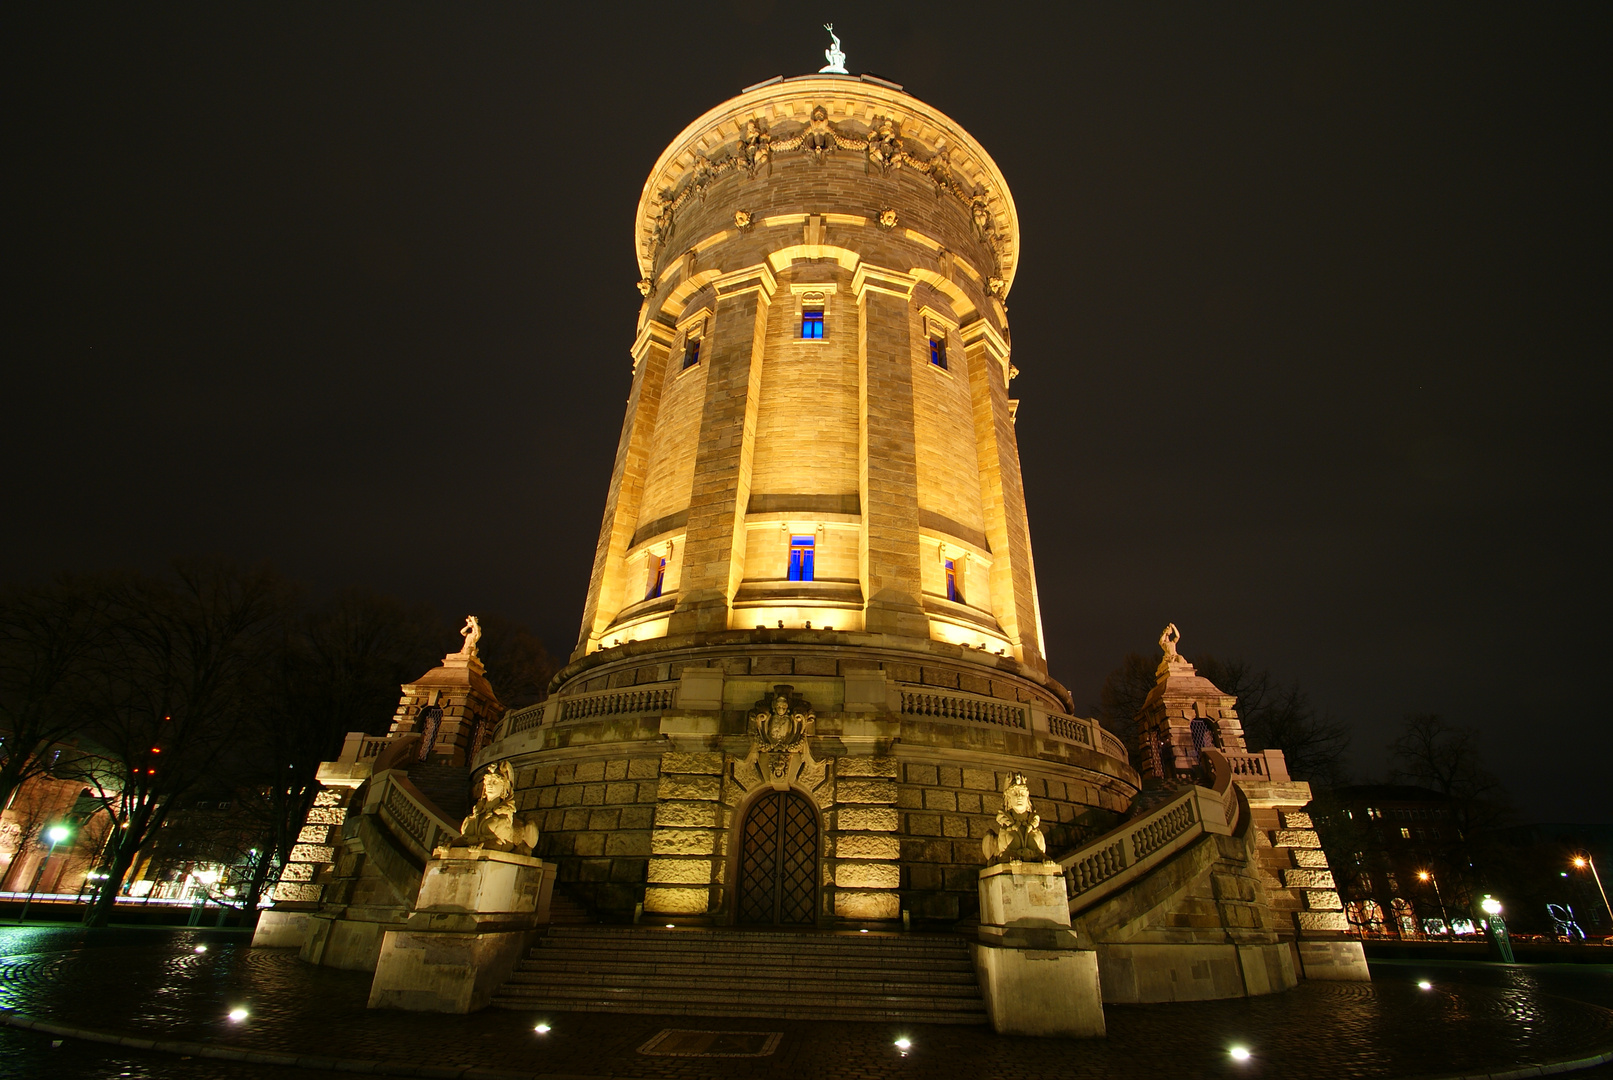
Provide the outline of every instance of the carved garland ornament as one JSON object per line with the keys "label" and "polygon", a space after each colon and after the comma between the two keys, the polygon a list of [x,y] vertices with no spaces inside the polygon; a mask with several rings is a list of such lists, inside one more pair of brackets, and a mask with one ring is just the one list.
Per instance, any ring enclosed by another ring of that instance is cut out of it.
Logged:
{"label": "carved garland ornament", "polygon": [[695,164],[681,190],[659,192],[656,197],[657,210],[644,248],[652,264],[672,236],[677,211],[692,198],[703,201],[710,184],[727,172],[741,170],[753,180],[760,172],[770,176],[773,157],[780,153],[805,152],[819,165],[837,149],[863,153],[866,172],[882,175],[905,167],[927,176],[935,184],[937,198],[945,191],[970,207],[977,237],[990,253],[996,269],[988,281],[988,291],[1000,300],[1006,292],[1003,241],[996,230],[990,207],[995,197],[988,191],[969,191],[953,174],[950,149],[943,140],[933,157],[921,159],[907,149],[894,117],[875,116],[865,137],[841,129],[829,116],[826,107],[817,104],[801,129],[789,137],[773,138],[763,117],[748,118],[734,151],[716,160],[697,153]]}

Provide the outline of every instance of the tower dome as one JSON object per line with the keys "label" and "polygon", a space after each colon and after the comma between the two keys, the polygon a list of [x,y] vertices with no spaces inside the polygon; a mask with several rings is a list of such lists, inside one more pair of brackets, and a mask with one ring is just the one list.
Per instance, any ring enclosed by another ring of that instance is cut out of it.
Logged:
{"label": "tower dome", "polygon": [[675,137],[648,173],[633,225],[643,301],[632,346],[632,382],[576,648],[545,704],[509,715],[480,762],[510,759],[526,802],[545,812],[543,850],[589,904],[696,921],[781,923],[961,918],[973,910],[980,843],[1010,775],[1027,776],[1057,849],[1114,820],[1138,787],[1123,747],[1094,721],[1073,716],[1069,694],[1047,674],[1010,390],[1015,373],[1005,303],[1018,264],[1019,224],[1009,188],[986,150],[955,121],[888,82],[868,76],[825,74],[769,80],[706,112]]}

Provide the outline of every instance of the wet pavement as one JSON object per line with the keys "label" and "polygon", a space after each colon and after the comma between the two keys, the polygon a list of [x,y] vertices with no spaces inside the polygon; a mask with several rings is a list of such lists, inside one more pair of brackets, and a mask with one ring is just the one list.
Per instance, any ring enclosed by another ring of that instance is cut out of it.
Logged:
{"label": "wet pavement", "polygon": [[[202,930],[98,929],[0,926],[0,1007],[42,1020],[110,1035],[181,1041],[215,1048],[344,1059],[344,1068],[295,1068],[136,1049],[0,1026],[0,1077],[316,1080],[352,1076],[354,1067],[376,1074],[450,1076],[467,1067],[546,1077],[709,1078],[763,1077],[786,1080],[972,1077],[1130,1080],[1147,1077],[1367,1078],[1475,1075],[1613,1050],[1613,966],[1402,961],[1373,964],[1374,983],[1306,983],[1287,993],[1249,1000],[1106,1008],[1109,1037],[1101,1041],[999,1037],[983,1027],[718,1019],[490,1010],[464,1017],[365,1009],[370,975],[308,967],[289,950],[252,950],[243,936]],[[679,1047],[773,1048],[765,1056],[691,1057],[640,1052]],[[659,1036],[668,1029],[779,1034],[777,1039]],[[1575,1077],[1613,1077],[1605,1064]],[[1247,1061],[1231,1057],[1235,1045],[1249,1049]]]}

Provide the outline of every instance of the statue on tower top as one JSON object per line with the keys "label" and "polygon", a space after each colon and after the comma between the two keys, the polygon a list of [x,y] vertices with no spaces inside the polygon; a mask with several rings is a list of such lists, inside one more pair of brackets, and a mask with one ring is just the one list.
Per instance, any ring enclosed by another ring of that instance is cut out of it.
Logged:
{"label": "statue on tower top", "polygon": [[820,73],[828,73],[849,74],[844,64],[847,55],[840,49],[840,39],[834,33],[832,24],[825,24],[825,30],[829,32],[832,42],[830,48],[826,50],[824,55],[828,61],[828,65],[820,69]]}

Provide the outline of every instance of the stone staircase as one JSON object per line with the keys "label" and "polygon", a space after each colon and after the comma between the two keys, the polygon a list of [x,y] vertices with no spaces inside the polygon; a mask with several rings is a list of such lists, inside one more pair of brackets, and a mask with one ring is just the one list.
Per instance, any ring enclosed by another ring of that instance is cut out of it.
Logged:
{"label": "stone staircase", "polygon": [[514,1009],[824,1020],[979,1024],[987,1022],[967,939],[950,935],[783,932],[695,928],[553,925],[492,1000],[494,1006]]}

